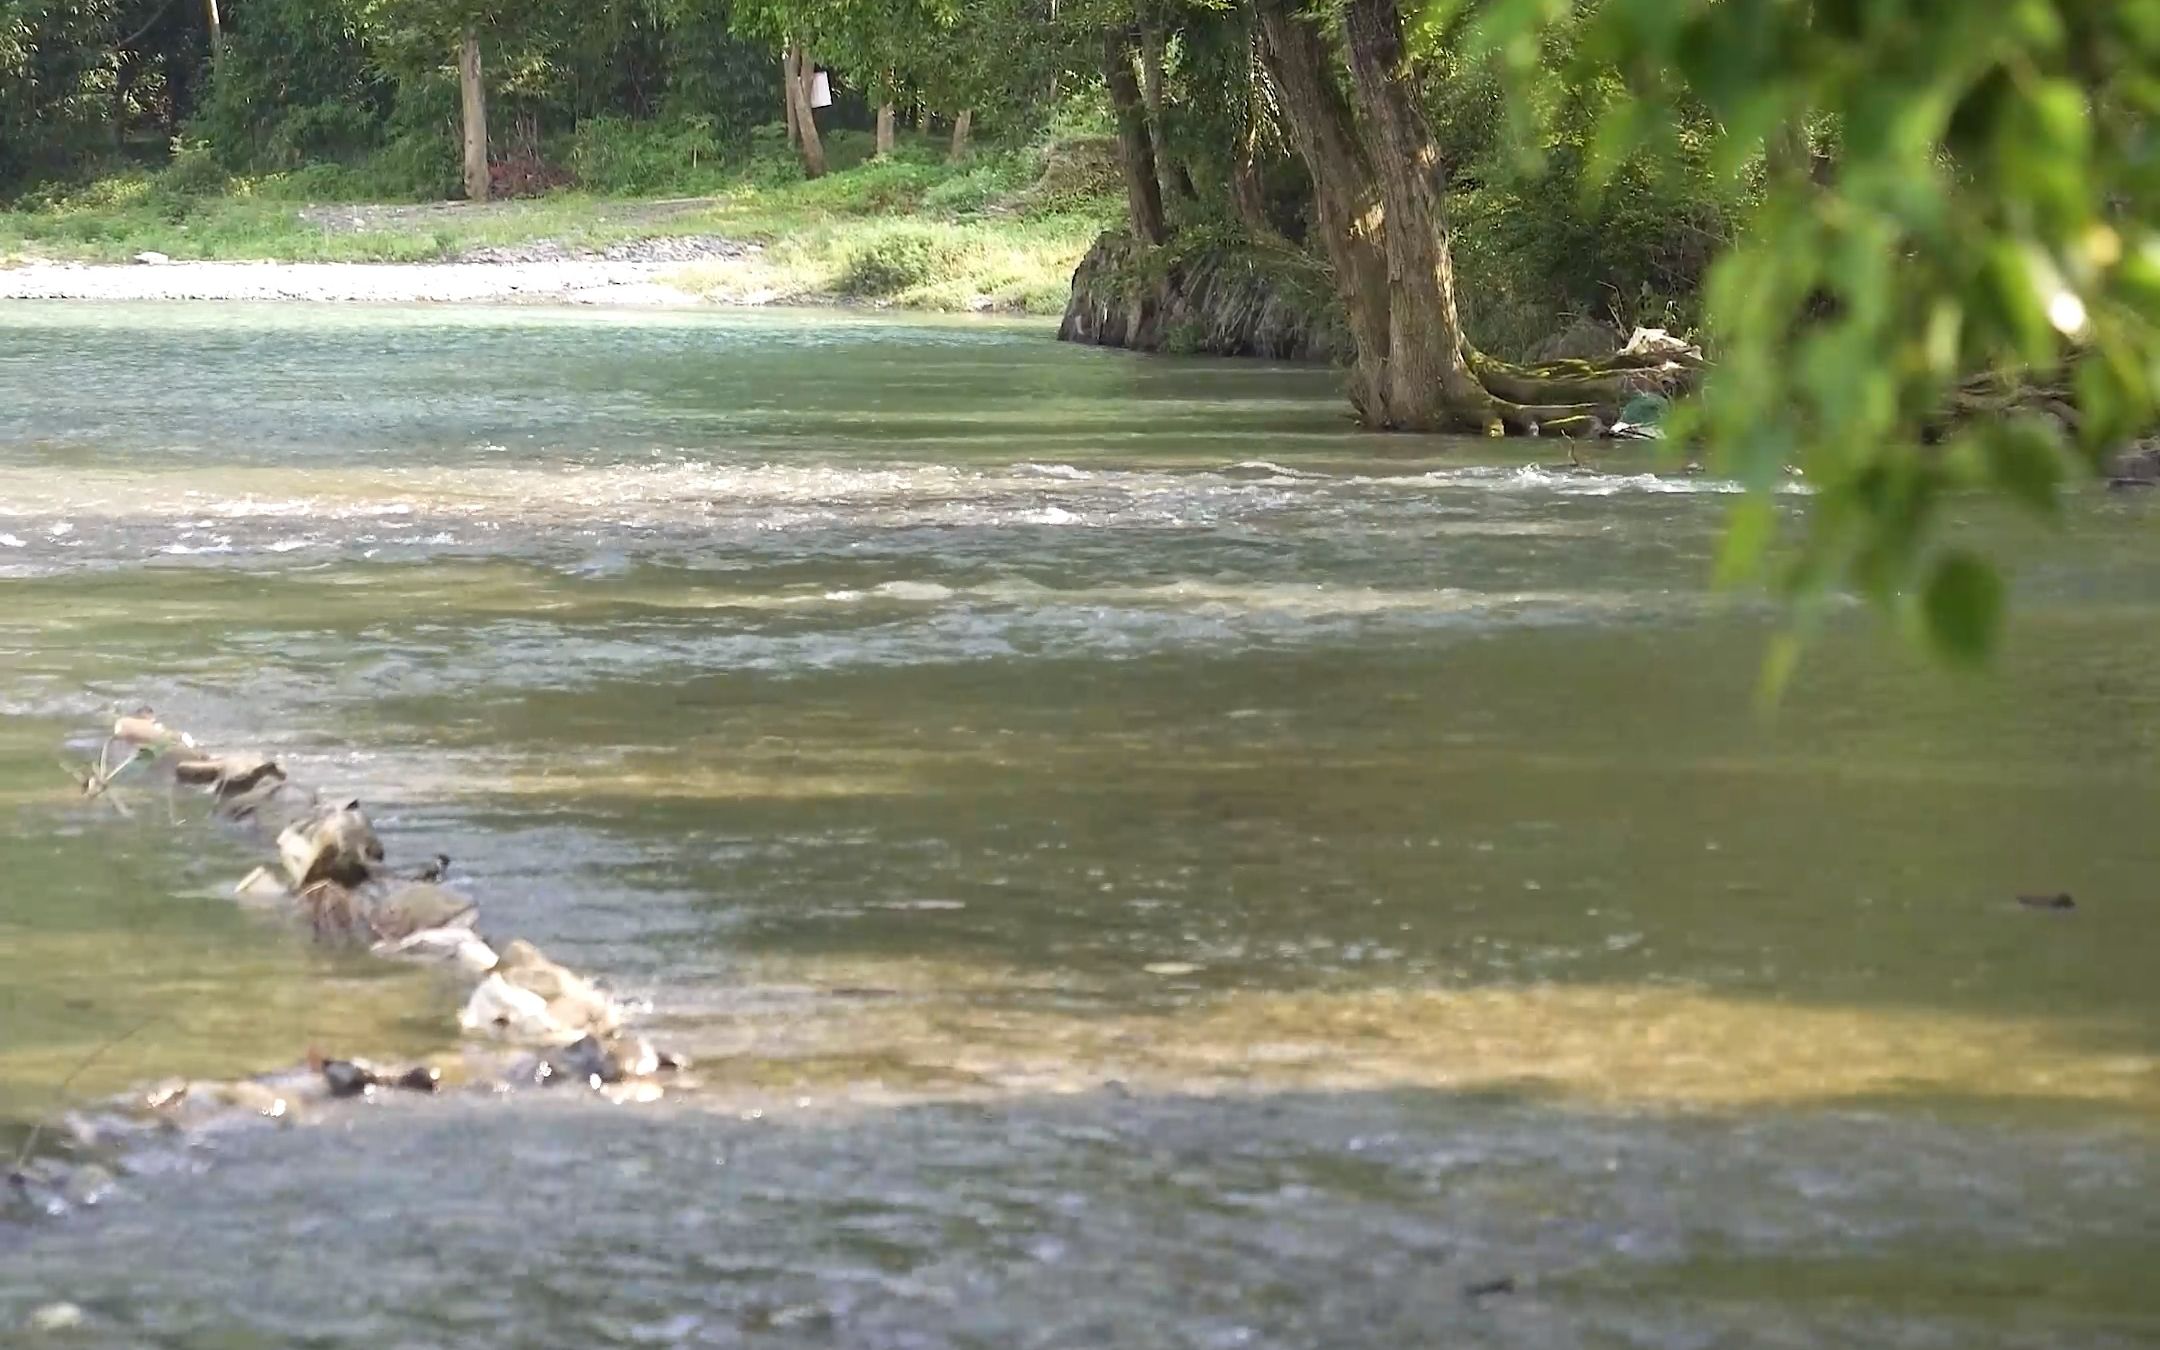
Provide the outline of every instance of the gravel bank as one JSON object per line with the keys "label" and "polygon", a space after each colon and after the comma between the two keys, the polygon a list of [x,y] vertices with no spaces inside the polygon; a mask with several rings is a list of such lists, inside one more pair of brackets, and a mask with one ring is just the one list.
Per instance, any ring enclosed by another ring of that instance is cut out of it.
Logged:
{"label": "gravel bank", "polygon": [[[126,264],[30,263],[0,270],[0,300],[271,300],[327,302],[558,303],[633,306],[701,304],[703,297],[669,282],[687,259],[639,261],[547,256],[428,263],[161,262]],[[707,282],[707,294],[734,303],[757,303],[776,298],[747,287],[720,297]],[[716,251],[696,255],[704,263],[724,259],[751,261],[747,250],[723,254]]]}

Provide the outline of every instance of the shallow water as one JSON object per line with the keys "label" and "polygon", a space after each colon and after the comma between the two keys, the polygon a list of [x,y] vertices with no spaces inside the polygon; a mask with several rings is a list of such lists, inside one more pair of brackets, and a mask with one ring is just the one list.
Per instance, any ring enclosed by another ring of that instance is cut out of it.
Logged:
{"label": "shallow water", "polygon": [[[547,1096],[376,1105],[306,1127],[227,1133],[156,1160],[65,1220],[0,1228],[0,1328],[62,1297],[110,1344],[1410,1345],[2130,1345],[2160,1334],[2144,1274],[2160,1251],[2160,922],[2153,749],[2160,734],[2160,548],[2146,503],[2080,496],[2059,533],[1967,520],[2016,563],[2017,614],[2002,668],[1982,681],[1932,671],[1857,614],[1833,622],[1774,722],[1749,703],[1772,614],[1703,584],[1727,496],[1718,482],[1495,462],[1493,446],[1350,435],[1325,372],[1075,351],[1028,327],[800,316],[18,305],[0,315],[0,1117],[18,1125],[73,1099],[168,1075],[251,1073],[331,1052],[418,1055],[445,1043],[447,995],[427,980],[327,952],[220,894],[253,860],[243,844],[140,798],[131,817],[70,802],[53,757],[119,706],[148,702],[213,745],[258,748],[369,803],[396,852],[454,854],[491,932],[523,935],[654,1005],[647,1029],[701,1059],[696,1085],[655,1108]],[[2016,906],[2038,890],[2076,893],[2067,915]]]}

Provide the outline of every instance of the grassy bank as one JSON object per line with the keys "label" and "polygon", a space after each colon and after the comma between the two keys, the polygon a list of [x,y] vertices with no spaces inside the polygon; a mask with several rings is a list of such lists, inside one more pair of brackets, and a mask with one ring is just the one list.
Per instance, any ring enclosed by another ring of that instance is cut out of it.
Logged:
{"label": "grassy bank", "polygon": [[722,174],[700,173],[697,195],[618,196],[572,190],[489,204],[350,200],[337,192],[348,180],[315,171],[232,179],[184,156],[161,173],[117,176],[29,197],[0,213],[0,261],[125,262],[148,250],[179,260],[417,262],[549,246],[577,252],[670,237],[723,238],[762,246],[747,258],[683,265],[676,283],[723,298],[803,299],[833,297],[932,309],[1002,309],[1046,314],[1062,306],[1073,267],[1117,207],[1113,174],[1104,146],[1084,140],[1013,149],[989,148],[959,166],[944,162],[942,144],[909,140],[889,160],[870,159],[867,145],[842,135],[832,149],[837,171],[811,182],[783,155],[748,159]]}

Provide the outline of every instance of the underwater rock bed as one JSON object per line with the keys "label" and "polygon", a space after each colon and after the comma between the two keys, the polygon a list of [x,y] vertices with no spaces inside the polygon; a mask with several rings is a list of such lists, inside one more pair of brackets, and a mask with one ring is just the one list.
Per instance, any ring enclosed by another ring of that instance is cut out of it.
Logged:
{"label": "underwater rock bed", "polygon": [[75,1111],[35,1127],[0,1188],[0,1216],[17,1207],[55,1216],[104,1197],[131,1155],[155,1144],[246,1124],[314,1119],[337,1104],[389,1094],[577,1084],[621,1102],[655,1100],[688,1062],[654,1047],[630,1029],[631,1011],[592,979],[553,961],[524,939],[490,940],[480,929],[480,905],[450,882],[451,859],[441,853],[415,866],[394,867],[359,801],[333,799],[292,779],[278,763],[261,755],[212,752],[144,708],[116,719],[92,763],[72,772],[83,800],[134,816],[129,800],[161,795],[175,811],[182,800],[208,801],[207,822],[228,829],[276,855],[235,884],[232,894],[286,913],[326,944],[364,948],[379,958],[432,965],[457,989],[459,1012],[445,1031],[458,1047],[425,1063],[387,1066],[310,1049],[305,1061],[257,1077],[230,1081],[169,1079]]}

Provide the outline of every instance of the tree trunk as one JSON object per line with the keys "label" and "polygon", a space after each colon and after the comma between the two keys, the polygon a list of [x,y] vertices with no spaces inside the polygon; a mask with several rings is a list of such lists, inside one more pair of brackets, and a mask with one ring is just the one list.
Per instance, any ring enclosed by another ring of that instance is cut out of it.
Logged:
{"label": "tree trunk", "polygon": [[1441,158],[1418,103],[1406,57],[1401,19],[1395,0],[1349,0],[1342,15],[1351,74],[1351,96],[1367,134],[1386,225],[1384,236],[1391,300],[1384,426],[1420,430],[1465,429],[1493,432],[1501,425],[1496,402],[1470,371],[1456,301],[1449,222],[1440,182]]}
{"label": "tree trunk", "polygon": [[1231,176],[1231,201],[1238,221],[1253,238],[1278,241],[1280,237],[1269,215],[1263,181],[1258,162],[1258,145],[1261,117],[1260,73],[1256,66],[1263,60],[1256,34],[1248,30],[1247,86],[1242,122],[1233,152]]}
{"label": "tree trunk", "polygon": [[485,202],[490,196],[490,182],[485,100],[479,41],[475,30],[468,28],[463,33],[459,67],[462,102],[463,157],[465,193],[468,201]]}
{"label": "tree trunk", "polygon": [[827,171],[827,163],[810,100],[810,85],[814,72],[814,66],[805,51],[796,47],[794,78],[788,81],[800,138],[800,145],[806,176],[813,179],[822,177]]}
{"label": "tree trunk", "polygon": [[1134,68],[1131,38],[1126,34],[1113,31],[1105,34],[1104,71],[1110,99],[1116,115],[1120,165],[1125,184],[1132,229],[1136,237],[1151,246],[1166,243],[1169,237],[1148,120]]}
{"label": "tree trunk", "polygon": [[1269,215],[1263,183],[1250,145],[1241,145],[1232,167],[1232,202],[1238,220],[1248,233],[1257,239],[1274,239],[1280,234]]}
{"label": "tree trunk", "polygon": [[208,33],[213,63],[222,55],[223,45],[222,24],[218,0],[204,0]]}
{"label": "tree trunk", "polygon": [[1158,189],[1161,199],[1167,203],[1180,197],[1188,180],[1182,181],[1175,171],[1176,162],[1168,146],[1163,97],[1165,36],[1159,24],[1151,17],[1141,24],[1141,88],[1151,149],[1158,179]]}
{"label": "tree trunk", "polygon": [[967,159],[971,151],[970,143],[972,123],[972,109],[962,109],[956,116],[953,125],[948,160],[952,163],[959,163]]}
{"label": "tree trunk", "polygon": [[881,159],[891,157],[895,148],[895,108],[889,100],[880,103],[876,115],[875,156]]}
{"label": "tree trunk", "polygon": [[1369,164],[1334,76],[1331,58],[1313,27],[1297,16],[1289,0],[1255,0],[1263,37],[1263,55],[1281,93],[1286,125],[1313,181],[1316,224],[1327,254],[1356,352],[1350,379],[1350,399],[1363,420],[1377,425],[1384,418],[1390,306],[1386,261],[1378,239],[1380,216]]}
{"label": "tree trunk", "polygon": [[784,47],[781,57],[782,73],[782,98],[788,145],[791,151],[799,151],[801,139],[793,91],[796,80],[796,53],[792,46]]}

